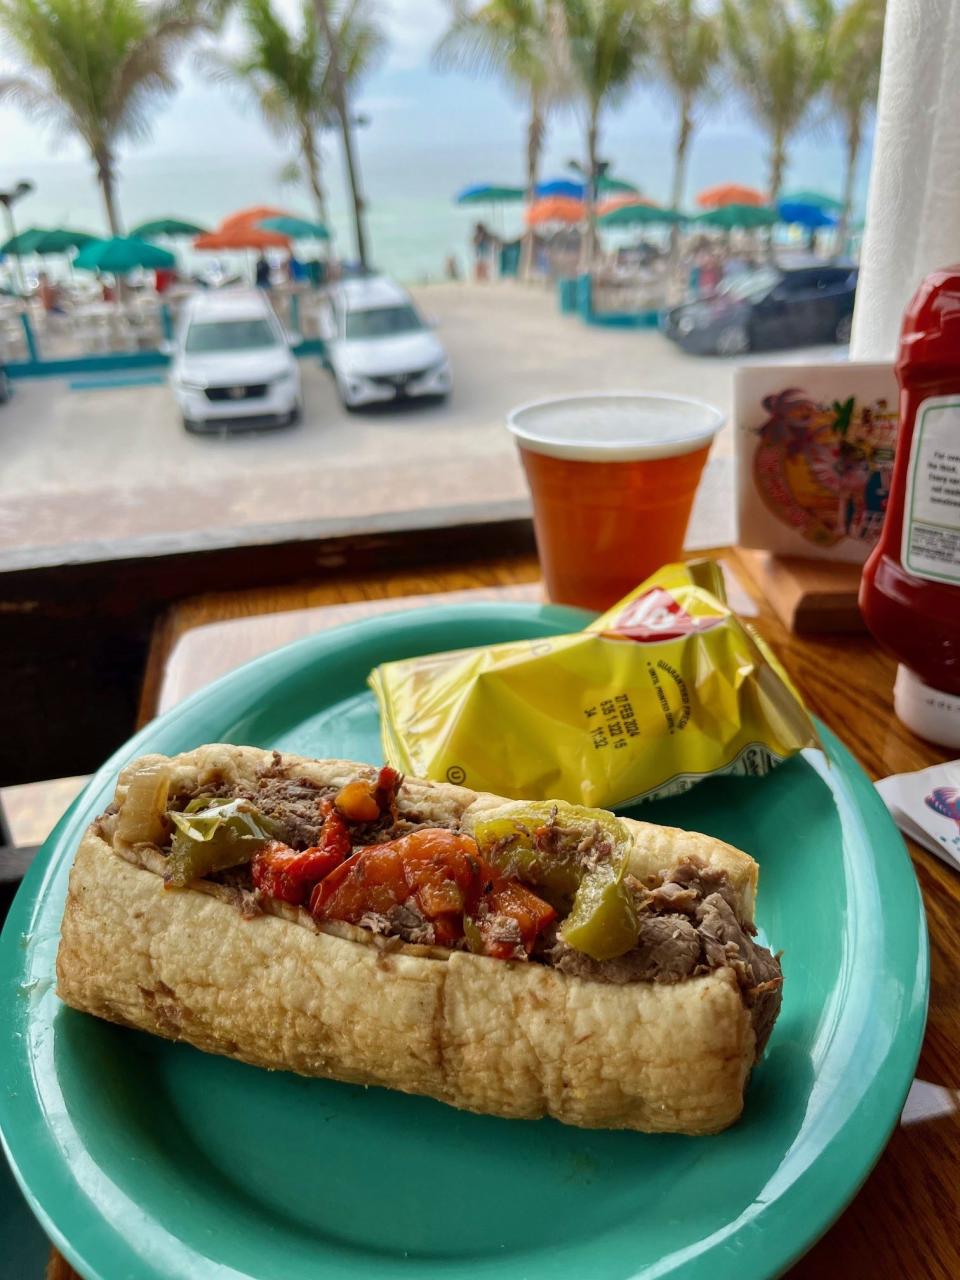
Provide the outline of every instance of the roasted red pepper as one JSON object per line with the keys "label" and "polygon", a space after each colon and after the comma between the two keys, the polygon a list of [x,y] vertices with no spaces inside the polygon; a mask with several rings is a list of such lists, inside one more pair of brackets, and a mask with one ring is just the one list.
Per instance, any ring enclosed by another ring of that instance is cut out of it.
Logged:
{"label": "roasted red pepper", "polygon": [[412,907],[432,925],[436,942],[450,947],[464,937],[464,919],[472,925],[467,934],[471,949],[501,958],[517,957],[521,948],[529,955],[538,934],[557,917],[555,911],[518,882],[501,877],[479,859],[474,839],[443,829],[425,828],[389,843],[359,850],[325,877],[311,893],[310,909],[317,919],[333,919],[358,924],[368,912],[387,916],[395,907]]}
{"label": "roasted red pepper", "polygon": [[380,769],[374,792],[374,797],[382,815],[388,813],[395,821],[397,814],[397,796],[402,780],[402,775],[396,770],[389,766],[384,766]]}
{"label": "roasted red pepper", "polygon": [[348,828],[341,816],[328,801],[318,845],[301,852],[296,851],[279,841],[271,841],[254,857],[251,867],[254,884],[263,894],[296,905],[304,904],[314,886],[350,856],[352,846]]}
{"label": "roasted red pepper", "polygon": [[557,912],[518,880],[501,879],[488,880],[489,891],[483,894],[477,906],[473,921],[479,936],[480,947],[471,936],[472,948],[499,959],[516,958],[520,945],[528,955],[538,935],[557,918]]}

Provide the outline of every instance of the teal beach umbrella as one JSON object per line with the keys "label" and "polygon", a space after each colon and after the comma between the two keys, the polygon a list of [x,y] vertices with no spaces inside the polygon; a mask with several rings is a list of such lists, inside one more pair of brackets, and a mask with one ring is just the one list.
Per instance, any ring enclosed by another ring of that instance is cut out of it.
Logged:
{"label": "teal beach umbrella", "polygon": [[598,217],[597,225],[604,228],[627,227],[641,225],[670,225],[684,221],[686,216],[678,211],[642,203],[624,204]]}
{"label": "teal beach umbrella", "polygon": [[597,178],[596,188],[598,194],[640,194],[640,189],[635,185],[625,180],[603,174]]}
{"label": "teal beach umbrella", "polygon": [[324,224],[289,215],[279,215],[261,220],[258,225],[265,230],[281,234],[291,239],[305,239],[328,240],[330,236],[329,230]]}
{"label": "teal beach umbrella", "polygon": [[455,198],[455,203],[462,205],[506,203],[520,202],[524,200],[526,194],[524,188],[502,185],[481,183],[469,186],[460,191]]}
{"label": "teal beach umbrella", "polygon": [[142,240],[151,240],[161,237],[192,237],[206,233],[208,229],[197,224],[173,217],[163,217],[142,223],[132,229],[131,235]]}
{"label": "teal beach umbrella", "polygon": [[80,249],[95,241],[99,238],[89,233],[65,228],[56,228],[43,233],[38,240],[34,252],[42,255],[47,254],[63,254],[68,252],[72,249]]}
{"label": "teal beach umbrella", "polygon": [[94,241],[81,249],[74,261],[74,266],[79,269],[123,275],[137,268],[173,268],[176,263],[175,255],[167,250],[135,237],[117,237]]}
{"label": "teal beach umbrella", "polygon": [[747,229],[772,226],[779,221],[777,211],[768,207],[742,204],[727,204],[710,210],[693,218],[694,222],[727,230],[738,228]]}
{"label": "teal beach umbrella", "polygon": [[48,232],[39,228],[30,228],[17,233],[0,246],[0,253],[18,257],[26,256],[37,252],[36,245]]}
{"label": "teal beach umbrella", "polygon": [[32,255],[63,254],[74,248],[81,248],[98,239],[93,234],[65,228],[49,229],[31,228],[17,234],[0,247],[0,253],[21,257]]}

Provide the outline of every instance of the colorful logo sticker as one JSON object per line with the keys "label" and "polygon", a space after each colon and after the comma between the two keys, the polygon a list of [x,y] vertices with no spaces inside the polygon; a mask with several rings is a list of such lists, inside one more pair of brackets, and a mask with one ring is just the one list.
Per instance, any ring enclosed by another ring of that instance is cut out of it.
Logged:
{"label": "colorful logo sticker", "polygon": [[762,405],[769,417],[757,431],[759,441],[753,462],[755,484],[767,508],[779,519],[817,546],[830,547],[845,537],[872,544],[879,534],[889,490],[895,446],[897,422],[896,406],[883,399],[860,405],[854,397],[823,405],[799,388],[788,388],[763,398]]}

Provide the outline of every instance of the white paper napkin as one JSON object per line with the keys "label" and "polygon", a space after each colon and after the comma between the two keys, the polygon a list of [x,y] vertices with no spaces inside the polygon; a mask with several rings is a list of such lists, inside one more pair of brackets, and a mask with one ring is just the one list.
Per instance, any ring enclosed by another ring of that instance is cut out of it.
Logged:
{"label": "white paper napkin", "polygon": [[876,782],[875,786],[900,830],[955,869],[960,871],[960,759],[914,772],[894,775]]}

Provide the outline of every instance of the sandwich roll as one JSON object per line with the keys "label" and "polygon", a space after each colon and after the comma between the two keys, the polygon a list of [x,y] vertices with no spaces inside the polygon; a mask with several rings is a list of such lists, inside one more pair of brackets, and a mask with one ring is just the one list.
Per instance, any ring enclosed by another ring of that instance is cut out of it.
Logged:
{"label": "sandwich roll", "polygon": [[422,1094],[459,1108],[510,1118],[551,1117],[575,1126],[700,1134],[718,1132],[740,1117],[747,1080],[779,1013],[782,977],[778,960],[752,939],[758,865],[748,855],[707,836],[562,804],[518,802],[341,760],[311,760],[245,747],[211,745],[175,757],[145,756],[122,770],[113,805],[87,829],[72,866],[57,961],[58,995],[74,1009],[263,1067]]}

